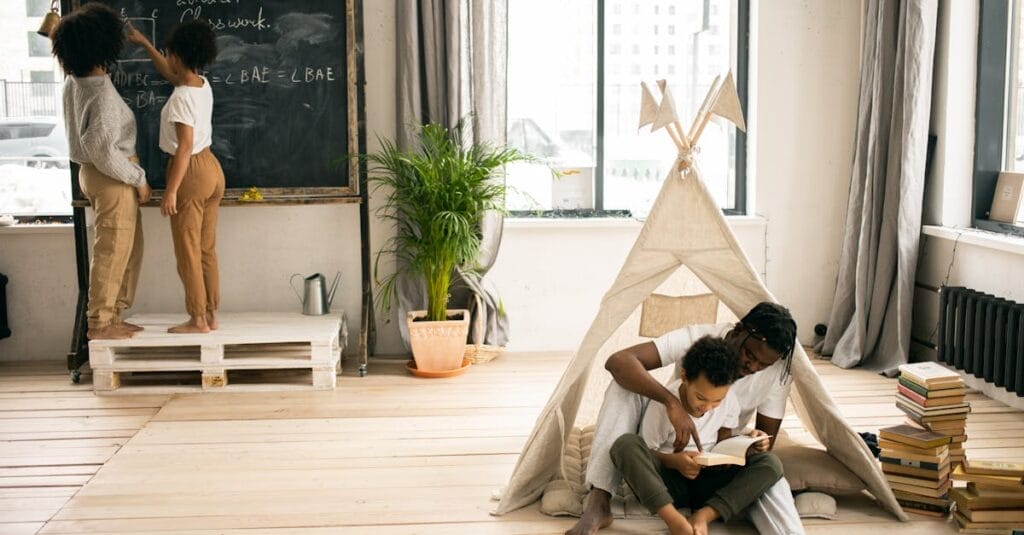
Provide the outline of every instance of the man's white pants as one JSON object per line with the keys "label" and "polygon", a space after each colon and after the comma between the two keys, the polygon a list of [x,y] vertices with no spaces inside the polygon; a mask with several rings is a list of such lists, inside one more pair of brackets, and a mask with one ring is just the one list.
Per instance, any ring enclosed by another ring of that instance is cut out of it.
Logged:
{"label": "man's white pants", "polygon": [[[638,394],[630,392],[613,381],[608,388],[599,414],[591,447],[586,476],[587,486],[602,489],[614,495],[621,483],[621,476],[611,462],[610,449],[617,438],[628,433],[637,433],[642,416],[650,400]],[[753,504],[745,512],[759,533],[787,535],[803,535],[804,531],[787,480],[783,478],[770,488]]]}

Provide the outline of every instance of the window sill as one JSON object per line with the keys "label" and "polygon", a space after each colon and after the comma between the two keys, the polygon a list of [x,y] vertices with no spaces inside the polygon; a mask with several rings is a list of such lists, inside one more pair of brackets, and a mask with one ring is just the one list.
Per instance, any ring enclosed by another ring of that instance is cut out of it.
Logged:
{"label": "window sill", "polygon": [[922,229],[922,233],[927,236],[954,241],[976,246],[1020,255],[1024,255],[1024,238],[1005,234],[970,228],[960,228],[925,225]]}
{"label": "window sill", "polygon": [[4,226],[0,226],[0,235],[15,235],[38,234],[69,234],[73,232],[74,224],[19,224],[21,225]]}
{"label": "window sill", "polygon": [[[543,229],[547,228],[562,229],[619,228],[623,229],[634,228],[639,229],[644,224],[643,220],[631,218],[507,218],[504,220],[506,228],[513,229]],[[726,220],[732,228],[763,226],[767,223],[764,217],[753,215],[726,215]]]}

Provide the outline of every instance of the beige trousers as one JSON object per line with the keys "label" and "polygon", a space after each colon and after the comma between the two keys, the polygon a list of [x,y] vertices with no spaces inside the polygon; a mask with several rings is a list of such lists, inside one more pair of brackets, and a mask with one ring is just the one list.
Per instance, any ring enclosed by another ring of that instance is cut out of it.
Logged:
{"label": "beige trousers", "polygon": [[140,272],[144,243],[137,191],[134,187],[107,176],[90,164],[82,164],[79,173],[79,184],[94,210],[96,215],[94,244],[88,295],[87,320],[89,329],[102,328],[121,321],[124,311],[132,306]]}
{"label": "beige trousers", "polygon": [[198,317],[219,307],[219,272],[216,251],[216,229],[219,205],[224,194],[225,180],[219,161],[207,147],[202,151],[191,156],[184,178],[177,194],[177,214],[171,216],[171,227],[178,272],[184,287],[187,313],[191,316]]}

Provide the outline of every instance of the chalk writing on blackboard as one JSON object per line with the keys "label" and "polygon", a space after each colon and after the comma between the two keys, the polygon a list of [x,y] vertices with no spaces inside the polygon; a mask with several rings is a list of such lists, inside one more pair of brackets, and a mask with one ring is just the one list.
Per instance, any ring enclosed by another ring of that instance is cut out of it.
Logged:
{"label": "chalk writing on blackboard", "polygon": [[[355,195],[353,168],[339,168],[332,164],[341,155],[355,152],[357,131],[350,99],[355,90],[350,33],[353,27],[347,16],[354,0],[106,0],[160,49],[171,29],[180,22],[199,18],[209,21],[217,35],[218,56],[216,62],[204,73],[214,93],[213,150],[224,168],[228,189],[244,190],[254,186],[271,193],[277,189],[336,189]],[[109,75],[127,105],[135,112],[138,125],[137,152],[151,182],[158,189],[163,186],[167,157],[158,150],[159,111],[174,88],[159,75],[143,50],[128,44],[124,55]]]}

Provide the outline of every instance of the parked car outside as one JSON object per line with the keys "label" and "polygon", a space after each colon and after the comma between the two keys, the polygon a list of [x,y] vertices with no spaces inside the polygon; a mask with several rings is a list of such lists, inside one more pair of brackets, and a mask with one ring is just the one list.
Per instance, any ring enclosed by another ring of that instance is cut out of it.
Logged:
{"label": "parked car outside", "polygon": [[38,116],[34,117],[6,118],[0,119],[0,163],[14,163],[36,168],[68,168],[68,148],[63,121],[56,116]]}

